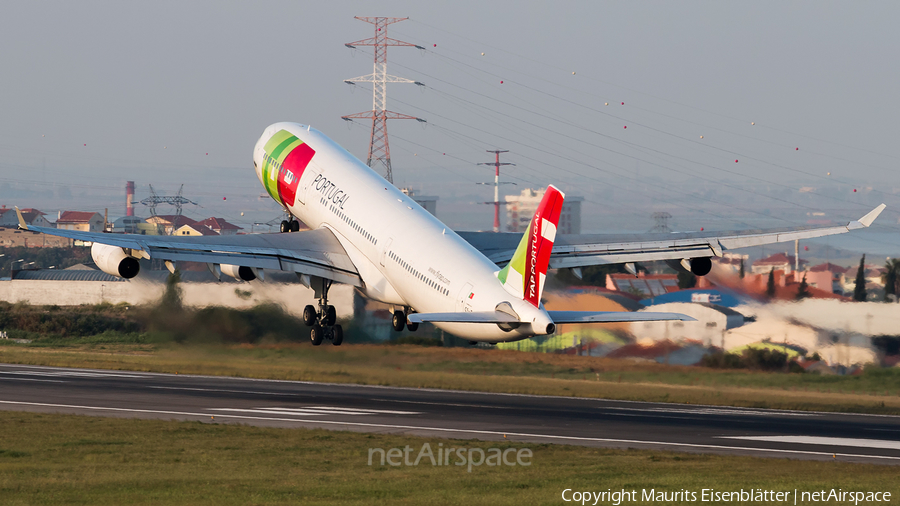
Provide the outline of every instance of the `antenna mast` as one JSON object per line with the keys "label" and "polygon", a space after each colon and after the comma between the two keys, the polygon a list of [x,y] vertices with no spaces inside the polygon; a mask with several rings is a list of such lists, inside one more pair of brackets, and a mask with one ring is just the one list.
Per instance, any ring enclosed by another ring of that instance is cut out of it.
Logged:
{"label": "antenna mast", "polygon": [[[500,166],[515,165],[511,163],[501,163],[499,160],[499,154],[508,152],[508,150],[487,150],[487,152],[495,154],[495,162],[491,163],[477,163],[480,165],[495,166],[494,195],[494,219],[493,230],[495,233],[500,231],[499,212],[500,206],[501,204],[499,200],[499,185],[501,184],[499,180],[500,170]],[[514,183],[503,183],[506,184],[516,184]]]}

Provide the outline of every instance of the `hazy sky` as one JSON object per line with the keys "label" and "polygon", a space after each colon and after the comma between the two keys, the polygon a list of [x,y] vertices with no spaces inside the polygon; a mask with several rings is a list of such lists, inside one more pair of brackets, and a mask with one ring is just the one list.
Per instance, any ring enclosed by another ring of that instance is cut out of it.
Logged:
{"label": "hazy sky", "polygon": [[[348,49],[343,43],[371,37],[374,28],[353,16],[394,16],[411,18],[388,28],[388,35],[427,48],[389,48],[389,73],[423,82],[426,88],[401,83],[388,88],[388,109],[426,118],[427,127],[410,120],[389,122],[395,181],[440,196],[439,215],[453,227],[490,228],[490,207],[467,204],[491,198],[492,189],[474,183],[493,179],[489,170],[474,164],[491,160],[485,149],[509,149],[506,192],[552,184],[585,198],[586,230],[616,229],[616,213],[647,217],[652,210],[669,210],[687,228],[699,226],[698,215],[721,228],[802,225],[816,211],[838,221],[859,216],[881,201],[888,203],[879,242],[900,248],[898,233],[897,128],[900,69],[896,64],[900,7],[896,2],[296,2],[187,2],[16,2],[3,7],[0,62],[4,77],[0,123],[0,185],[19,197],[0,197],[3,204],[60,208],[109,206],[111,215],[120,215],[124,180],[135,179],[141,198],[150,183],[170,193],[185,182],[185,193],[204,206],[186,214],[224,216],[243,225],[278,215],[275,204],[257,198],[263,191],[252,172],[251,149],[264,127],[276,121],[309,122],[365,160],[369,125],[345,123],[339,116],[372,109],[371,88],[341,82],[373,71],[370,48]],[[60,198],[63,185],[77,198],[73,203]]]}

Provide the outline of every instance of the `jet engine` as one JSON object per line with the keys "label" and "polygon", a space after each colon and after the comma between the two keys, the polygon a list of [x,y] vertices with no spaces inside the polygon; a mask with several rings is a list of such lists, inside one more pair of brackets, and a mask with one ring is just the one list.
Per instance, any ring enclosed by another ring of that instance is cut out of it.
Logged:
{"label": "jet engine", "polygon": [[697,257],[699,258],[685,259],[680,261],[672,260],[666,260],[666,263],[675,270],[683,272],[690,272],[698,276],[704,276],[711,271],[712,263],[710,257]]}
{"label": "jet engine", "polygon": [[698,276],[704,276],[708,274],[711,270],[712,265],[711,258],[707,257],[701,257],[699,258],[693,258],[689,260],[690,266],[690,271],[694,274]]}
{"label": "jet engine", "polygon": [[256,276],[250,267],[233,265],[231,264],[220,264],[221,273],[239,280],[246,281],[251,281],[257,278]]}
{"label": "jet engine", "polygon": [[139,260],[126,254],[123,248],[94,242],[91,248],[91,255],[98,268],[111,275],[128,279],[134,278],[140,271]]}

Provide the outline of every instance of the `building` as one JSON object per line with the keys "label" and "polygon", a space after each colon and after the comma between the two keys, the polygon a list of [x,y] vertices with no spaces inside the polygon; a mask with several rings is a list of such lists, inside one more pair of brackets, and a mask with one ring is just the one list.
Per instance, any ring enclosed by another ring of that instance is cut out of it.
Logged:
{"label": "building", "polygon": [[103,232],[105,224],[104,216],[99,213],[95,212],[67,211],[60,211],[55,228],[67,230],[73,230],[91,232]]}
{"label": "building", "polygon": [[436,216],[436,203],[439,197],[435,196],[431,196],[417,195],[413,189],[409,188],[402,188],[401,191],[412,199],[424,209],[434,216]]}
{"label": "building", "polygon": [[0,227],[0,247],[24,247],[28,248],[41,247],[71,247],[73,243],[72,239],[61,237],[48,235],[31,231],[22,230],[12,227]]}
{"label": "building", "polygon": [[[794,270],[796,257],[785,253],[777,253],[766,258],[755,261],[752,265],[751,272],[755,274],[767,274],[773,270],[778,271],[783,271],[789,273]],[[800,259],[799,263],[801,271],[808,262],[804,260]]]}
{"label": "building", "polygon": [[[24,219],[26,224],[43,227],[53,227],[54,225],[45,218],[46,214],[38,210],[31,208],[26,208],[21,210]],[[11,227],[18,227],[18,218],[14,208],[7,208],[4,204],[0,209],[0,226]]]}
{"label": "building", "polygon": [[[527,228],[546,190],[525,189],[518,195],[505,196],[507,215],[507,224],[506,228],[507,232],[524,233]],[[566,196],[557,228],[557,232],[561,234],[581,234],[581,204],[585,198],[578,196]]]}
{"label": "building", "polygon": [[181,236],[217,236],[221,234],[205,226],[200,225],[198,221],[193,224],[185,224],[176,229],[172,235]]}
{"label": "building", "polygon": [[156,215],[145,220],[152,225],[157,227],[161,235],[172,235],[176,230],[185,225],[190,225],[195,228],[199,226],[197,221],[182,215]]}
{"label": "building", "polygon": [[158,235],[157,225],[148,223],[145,219],[134,216],[124,216],[117,219],[112,224],[112,233],[123,233],[145,235]]}
{"label": "building", "polygon": [[746,268],[746,264],[749,258],[749,255],[736,253],[724,253],[723,257],[712,257],[712,262],[735,273],[739,273],[741,269],[741,264],[744,263]]}
{"label": "building", "polygon": [[[848,274],[856,274],[851,272],[851,269],[830,263],[823,263],[810,268],[808,272],[817,273],[821,273],[826,272],[830,274],[831,278],[832,292],[834,293],[841,294],[845,292],[844,286],[846,283],[846,278]],[[820,279],[815,286],[824,289],[825,284]],[[809,284],[809,279],[807,281]]]}
{"label": "building", "polygon": [[205,227],[215,232],[219,235],[233,235],[237,234],[239,230],[244,230],[240,227],[232,224],[221,218],[211,217],[196,223],[198,226]]}

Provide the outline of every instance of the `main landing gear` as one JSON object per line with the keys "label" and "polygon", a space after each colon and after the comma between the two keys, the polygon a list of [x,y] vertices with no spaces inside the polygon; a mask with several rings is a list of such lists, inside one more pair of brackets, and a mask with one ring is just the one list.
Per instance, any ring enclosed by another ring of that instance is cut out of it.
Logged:
{"label": "main landing gear", "polygon": [[401,310],[395,310],[392,317],[392,326],[395,331],[402,331],[405,325],[410,332],[414,332],[418,329],[419,323],[409,322],[407,317],[411,310],[408,306]]}
{"label": "main landing gear", "polygon": [[281,223],[280,232],[283,233],[291,232],[295,232],[299,231],[299,221],[295,220],[292,215],[288,220],[283,220]]}
{"label": "main landing gear", "polygon": [[312,305],[308,305],[304,308],[303,315],[303,320],[306,326],[310,327],[310,341],[315,346],[320,345],[324,339],[331,340],[333,345],[337,346],[341,345],[343,338],[343,333],[341,325],[336,324],[336,311],[334,306],[328,305],[327,298],[327,293],[333,281],[322,279],[322,285],[319,299],[318,310]]}

